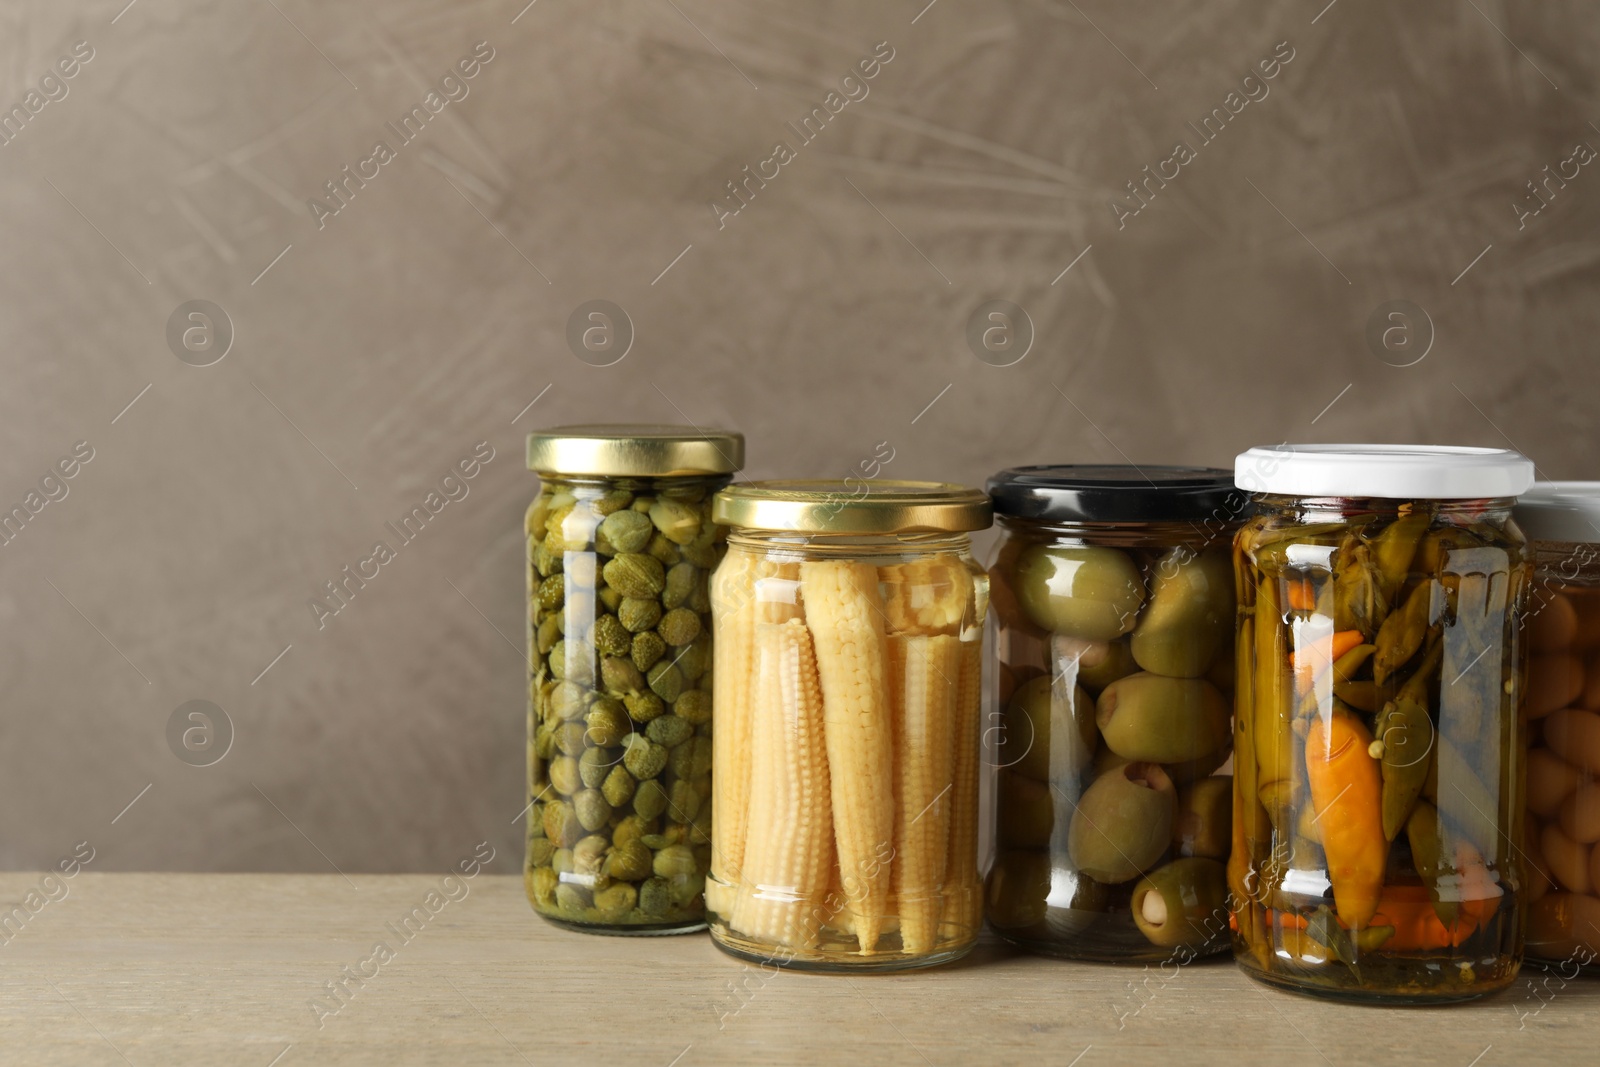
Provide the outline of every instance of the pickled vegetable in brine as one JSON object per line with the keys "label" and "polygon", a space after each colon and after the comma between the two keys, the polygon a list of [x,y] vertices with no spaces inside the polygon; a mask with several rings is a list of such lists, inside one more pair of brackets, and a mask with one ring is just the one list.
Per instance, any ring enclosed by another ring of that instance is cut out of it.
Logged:
{"label": "pickled vegetable in brine", "polygon": [[1278,500],[1239,532],[1235,546],[1241,613],[1235,792],[1235,850],[1229,870],[1238,957],[1248,972],[1272,984],[1351,999],[1424,1002],[1474,997],[1510,983],[1520,962],[1522,677],[1522,639],[1514,618],[1529,580],[1529,552],[1506,514],[1471,502],[1323,501],[1315,508]]}

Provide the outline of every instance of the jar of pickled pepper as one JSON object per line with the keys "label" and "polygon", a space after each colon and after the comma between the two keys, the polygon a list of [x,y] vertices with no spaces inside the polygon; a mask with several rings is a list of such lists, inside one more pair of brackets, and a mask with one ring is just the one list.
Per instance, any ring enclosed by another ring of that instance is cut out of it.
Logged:
{"label": "jar of pickled pepper", "polygon": [[710,516],[711,497],[743,463],[743,437],[736,433],[673,426],[595,425],[561,427],[529,434],[526,459],[543,483],[527,513],[529,690],[526,890],[535,911],[558,926],[602,934],[665,934],[704,928],[703,887],[709,859],[712,746],[712,640],[707,579],[724,552],[724,536]]}
{"label": "jar of pickled pepper", "polygon": [[977,855],[982,634],[988,599],[987,578],[971,556],[968,533],[991,525],[990,501],[978,490],[938,483],[876,480],[867,485],[813,481],[759,482],[732,486],[716,496],[712,518],[729,526],[728,551],[710,586],[715,631],[714,840],[706,895],[708,924],[717,947],[737,957],[819,972],[884,971],[930,966],[960,957],[973,947],[981,925]]}
{"label": "jar of pickled pepper", "polygon": [[1000,471],[987,482],[1004,535],[991,573],[996,622],[995,718],[985,736],[997,740],[997,853],[987,879],[986,916],[1000,937],[1027,950],[1055,956],[1112,962],[1188,960],[1227,950],[1228,938],[1225,862],[1229,849],[1235,601],[1230,545],[1246,500],[1226,470],[1181,467],[1033,466]]}
{"label": "jar of pickled pepper", "polygon": [[1236,717],[1234,840],[1229,869],[1237,959],[1249,975],[1274,986],[1343,1000],[1419,1004],[1474,998],[1512,983],[1522,958],[1524,681],[1527,655],[1517,615],[1528,594],[1532,555],[1511,515],[1514,498],[1532,482],[1533,465],[1514,451],[1387,445],[1286,445],[1248,450],[1237,458],[1236,483],[1254,494],[1257,513],[1238,534],[1234,548],[1241,609]]}
{"label": "jar of pickled pepper", "polygon": [[1527,717],[1527,818],[1524,851],[1530,867],[1527,889],[1529,909],[1527,957],[1566,972],[1570,967],[1600,975],[1600,780],[1600,635],[1600,482],[1538,482],[1518,500],[1514,515],[1535,550],[1535,580],[1523,622],[1530,654],[1525,710]]}

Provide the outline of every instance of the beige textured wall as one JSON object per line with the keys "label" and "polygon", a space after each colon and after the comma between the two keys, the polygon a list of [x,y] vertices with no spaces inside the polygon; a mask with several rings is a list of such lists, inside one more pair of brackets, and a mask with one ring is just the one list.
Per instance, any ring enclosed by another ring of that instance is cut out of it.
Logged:
{"label": "beige textured wall", "polygon": [[[748,434],[751,475],[843,474],[887,440],[896,454],[885,475],[977,481],[999,466],[1044,461],[1225,462],[1246,445],[1294,438],[1516,443],[1551,477],[1593,476],[1600,169],[1572,161],[1577,142],[1598,145],[1595,69],[1600,23],[1588,2],[1153,2],[1069,0],[746,3],[711,0],[391,0],[136,0],[14,0],[0,8],[0,103],[19,102],[82,39],[94,53],[0,152],[0,498],[9,508],[82,440],[94,454],[0,551],[0,867],[42,866],[89,839],[99,868],[425,870],[454,862],[487,837],[515,869],[522,787],[521,512],[535,485],[518,458],[522,433],[552,420],[629,419],[731,425]],[[321,630],[307,601],[378,540],[481,441],[495,458]],[[990,299],[1024,307],[1036,334],[1027,357],[1007,368],[981,363],[965,341],[969,317]],[[624,307],[636,337],[622,362],[596,368],[568,351],[567,317],[592,298]],[[232,748],[211,767],[186,766],[168,745],[167,721],[188,700],[213,701],[233,723]],[[179,361],[166,336],[175,308],[201,298],[224,308],[235,336],[224,359],[204,368]],[[386,130],[482,40],[494,55],[409,145]],[[894,56],[808,145],[788,131],[882,41]],[[396,155],[321,229],[305,201],[384,138]],[[1396,299],[1424,308],[1435,336],[1423,361],[1400,369],[1429,330],[1411,311],[1410,349],[1371,349],[1363,335],[1374,308]],[[1195,156],[1120,229],[1111,201],[1182,138]],[[783,140],[795,156],[721,229],[712,202]],[[1576,172],[1537,215],[1526,184],[1549,165]],[[1205,145],[1185,124],[1231,103],[1240,111]],[[1242,80],[1283,41],[1294,57],[1265,84]]]}

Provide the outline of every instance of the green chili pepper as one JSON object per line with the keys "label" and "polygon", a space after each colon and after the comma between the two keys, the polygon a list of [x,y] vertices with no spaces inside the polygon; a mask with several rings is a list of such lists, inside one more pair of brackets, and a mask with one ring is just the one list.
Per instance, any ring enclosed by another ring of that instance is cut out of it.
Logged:
{"label": "green chili pepper", "polygon": [[1408,662],[1420,647],[1427,632],[1436,584],[1431,578],[1416,585],[1399,610],[1388,615],[1375,638],[1374,681],[1381,685],[1386,678]]}

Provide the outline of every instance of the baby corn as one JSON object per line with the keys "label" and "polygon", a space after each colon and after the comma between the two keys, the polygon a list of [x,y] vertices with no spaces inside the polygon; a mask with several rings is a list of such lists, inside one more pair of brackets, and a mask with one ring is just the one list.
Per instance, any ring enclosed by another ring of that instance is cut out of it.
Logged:
{"label": "baby corn", "polygon": [[978,791],[981,691],[982,641],[974,640],[963,643],[960,650],[960,672],[953,718],[954,730],[951,746],[953,752],[949,848],[946,873],[946,899],[943,921],[954,925],[963,933],[975,933],[980,923],[981,897],[978,890],[977,847]]}
{"label": "baby corn", "polygon": [[753,786],[743,885],[734,911],[733,926],[755,939],[802,948],[813,948],[826,911],[823,901],[834,866],[830,789],[824,735],[823,702],[810,633],[801,620],[758,626]]}
{"label": "baby corn", "polygon": [[952,739],[961,667],[960,642],[955,636],[898,635],[888,638],[889,680],[896,754],[895,793],[896,812],[895,853],[892,870],[903,951],[920,955],[932,951],[941,917],[951,818]]}
{"label": "baby corn", "polygon": [[918,634],[958,634],[972,596],[973,577],[959,557],[948,554],[943,554],[924,559],[882,567],[883,579],[888,591],[885,607],[889,631]]}
{"label": "baby corn", "polygon": [[830,768],[834,827],[843,885],[860,951],[873,952],[881,934],[890,891],[894,841],[893,736],[885,679],[886,643],[883,608],[878,594],[878,569],[870,564],[846,561],[803,562],[800,569],[806,619],[813,636],[824,703],[827,759]]}

